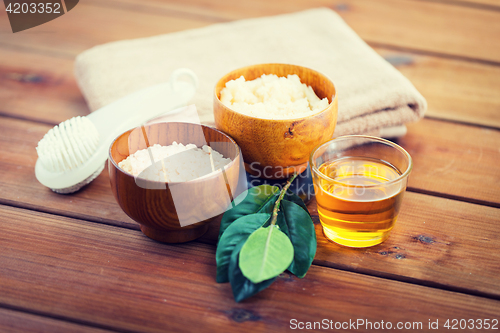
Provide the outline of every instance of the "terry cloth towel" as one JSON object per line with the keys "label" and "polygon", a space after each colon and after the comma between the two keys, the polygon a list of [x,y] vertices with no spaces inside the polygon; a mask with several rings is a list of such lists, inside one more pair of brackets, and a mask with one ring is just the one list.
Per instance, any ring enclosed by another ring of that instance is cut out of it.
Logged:
{"label": "terry cloth towel", "polygon": [[418,120],[425,113],[426,101],[410,82],[398,71],[374,51],[332,10],[325,8],[317,8],[296,13],[216,24],[201,28],[146,38],[120,41],[97,46],[82,53],[76,58],[75,67],[76,78],[91,110],[96,110],[128,94],[147,86],[167,81],[171,73],[177,68],[184,67],[192,69],[199,78],[199,88],[193,101],[203,124],[214,126],[213,107],[213,96],[214,86],[220,77],[237,68],[260,63],[288,63],[312,68],[329,76],[337,88],[339,110],[337,127],[334,135],[369,133],[376,134],[382,130]]}

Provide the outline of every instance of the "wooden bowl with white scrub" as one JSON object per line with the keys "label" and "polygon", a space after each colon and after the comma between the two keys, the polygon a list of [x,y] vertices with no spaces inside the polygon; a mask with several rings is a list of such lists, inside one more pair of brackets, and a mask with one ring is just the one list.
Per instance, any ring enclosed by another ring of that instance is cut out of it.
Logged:
{"label": "wooden bowl with white scrub", "polygon": [[[240,149],[233,139],[220,131],[213,128],[201,125],[185,123],[156,123],[127,131],[114,140],[109,151],[108,167],[112,191],[119,205],[127,215],[140,224],[140,228],[145,235],[157,241],[175,243],[191,241],[201,236],[208,230],[209,222],[216,217],[224,212],[230,205],[232,198],[239,194],[238,183],[241,159]],[[231,162],[222,169],[218,169],[200,178],[183,182],[153,181],[134,176],[120,168],[117,164],[132,154],[155,144],[166,146],[170,145],[175,141],[184,145],[193,144],[200,148],[204,145],[208,145],[226,158],[230,158]]]}
{"label": "wooden bowl with white scrub", "polygon": [[[233,138],[241,148],[246,170],[252,174],[262,178],[272,179],[289,177],[294,172],[301,173],[306,169],[309,156],[314,147],[331,139],[336,125],[338,109],[336,88],[331,80],[323,74],[309,68],[287,64],[260,64],[237,69],[223,76],[216,84],[214,94],[214,114],[216,127]],[[263,74],[274,74],[280,77],[285,77],[290,74],[295,74],[299,77],[301,82],[311,87],[320,99],[327,98],[329,103],[326,109],[308,115],[290,119],[266,119],[254,117],[238,112],[223,104],[220,99],[221,90],[225,87],[226,82],[244,76],[247,81],[259,78]]]}

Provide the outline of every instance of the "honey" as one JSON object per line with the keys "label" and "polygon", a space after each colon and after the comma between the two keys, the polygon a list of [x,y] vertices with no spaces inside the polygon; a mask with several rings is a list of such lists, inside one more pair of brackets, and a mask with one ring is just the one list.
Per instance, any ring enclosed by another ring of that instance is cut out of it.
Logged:
{"label": "honey", "polygon": [[319,216],[326,237],[339,244],[354,247],[365,247],[379,244],[387,238],[397,219],[406,185],[406,182],[400,182],[394,181],[401,176],[401,172],[392,165],[382,160],[363,157],[345,157],[326,162],[319,166],[319,173],[327,177],[316,177],[315,188]]}

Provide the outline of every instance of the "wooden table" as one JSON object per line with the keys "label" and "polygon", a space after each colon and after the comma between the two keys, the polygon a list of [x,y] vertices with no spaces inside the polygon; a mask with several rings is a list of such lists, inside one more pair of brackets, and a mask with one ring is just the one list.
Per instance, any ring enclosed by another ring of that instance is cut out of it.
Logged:
{"label": "wooden table", "polygon": [[[365,321],[355,331],[372,331],[383,322],[429,332],[429,322],[438,322],[440,331],[447,331],[445,323],[460,328],[460,319],[490,320],[500,318],[500,3],[496,0],[344,0],[251,1],[167,0],[83,0],[69,13],[40,27],[13,34],[2,8],[0,17],[0,332],[184,332],[284,331],[326,319],[328,325]],[[202,239],[182,245],[166,245],[149,240],[119,208],[112,195],[106,170],[89,186],[74,195],[56,195],[35,180],[36,143],[54,125],[73,116],[89,113],[72,73],[75,55],[95,45],[116,40],[144,37],[238,19],[292,12],[316,6],[333,7],[366,42],[407,76],[428,100],[429,110],[424,120],[408,126],[408,134],[397,141],[414,157],[414,167],[397,226],[386,243],[367,249],[346,249],[326,240],[318,223],[315,201],[308,205],[316,224],[318,247],[315,262],[303,280],[284,273],[269,289],[241,303],[234,302],[229,284],[216,284],[215,244],[218,227],[215,223]],[[480,321],[467,322],[467,332],[478,329]]]}

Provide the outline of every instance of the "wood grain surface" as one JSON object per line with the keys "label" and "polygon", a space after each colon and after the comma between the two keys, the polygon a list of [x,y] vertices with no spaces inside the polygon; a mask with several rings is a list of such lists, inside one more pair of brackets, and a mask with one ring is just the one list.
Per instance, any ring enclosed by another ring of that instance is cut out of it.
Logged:
{"label": "wood grain surface", "polygon": [[[56,333],[101,333],[114,332],[112,331],[77,323],[79,318],[72,318],[68,321],[63,319],[57,319],[35,314],[28,313],[23,311],[17,311],[9,309],[0,308],[0,331],[3,333],[35,333],[39,332]],[[9,305],[1,304],[5,306]]]}
{"label": "wood grain surface", "polygon": [[56,54],[74,57],[79,53],[98,44],[126,39],[148,37],[154,34],[167,33],[205,26],[212,22],[202,21],[197,19],[174,16],[166,18],[154,13],[144,13],[134,10],[124,10],[117,6],[105,6],[93,5],[86,1],[81,1],[78,5],[78,9],[45,24],[36,30],[26,30],[12,35],[5,11],[0,11],[0,31],[2,35],[0,42],[0,47],[32,50],[49,54]]}
{"label": "wood grain surface", "polygon": [[[414,280],[421,284],[438,285],[451,289],[463,290],[469,293],[485,294],[496,298],[499,294],[500,281],[496,277],[500,269],[495,265],[500,249],[499,237],[496,227],[498,220],[498,209],[448,199],[408,192],[405,197],[400,219],[390,239],[379,246],[364,250],[345,249],[326,241],[318,224],[317,235],[319,242],[317,262],[322,265],[370,273],[379,276],[390,277],[405,281]],[[71,195],[58,195],[39,184],[34,177],[33,169],[36,156],[34,138],[42,135],[48,126],[6,118],[0,130],[8,136],[0,138],[0,152],[4,157],[0,162],[0,167],[8,172],[0,175],[0,201],[6,204],[133,229],[140,228],[118,206],[112,194],[106,169],[94,182],[81,191]],[[465,182],[456,185],[453,175],[463,173],[476,172],[482,176],[483,183],[482,194],[485,198],[498,196],[499,187],[489,186],[498,176],[498,168],[476,170],[478,165],[470,152],[471,160],[457,161],[452,167],[448,177],[446,172],[439,173],[438,165],[446,166],[450,158],[448,154],[463,154],[465,148],[473,150],[478,148],[463,146],[477,142],[466,137],[454,145],[452,140],[444,141],[449,152],[443,152],[441,143],[447,136],[454,137],[449,131],[440,139],[429,135],[441,132],[432,126],[451,129],[457,128],[473,136],[485,131],[497,134],[489,143],[494,154],[500,133],[495,131],[431,120],[425,120],[417,124],[424,124],[423,133],[410,131],[405,138],[409,144],[415,141],[420,145],[416,148],[403,144],[412,154],[415,164],[410,183],[411,188],[427,191],[433,189],[446,196],[458,197],[468,201],[478,200],[472,195],[479,193],[477,184]],[[215,244],[218,232],[218,224],[211,224],[209,234],[202,241]],[[494,166],[499,159],[498,154],[485,158],[484,166]],[[476,259],[482,257],[482,247],[487,247],[491,253],[486,261]],[[310,210],[317,217],[314,201],[308,205]],[[440,174],[438,178],[427,173],[429,168]],[[481,228],[476,227],[469,221],[482,221]],[[456,267],[454,259],[463,261],[463,267]],[[489,145],[486,139],[482,146],[484,157],[488,154],[483,146]],[[429,262],[438,262],[439,268],[429,266]],[[388,261],[388,265],[379,265],[380,260]],[[353,261],[353,257],[362,258],[359,262]],[[422,138],[429,136],[423,144]],[[499,205],[497,200],[491,205]],[[448,260],[442,259],[451,256]]]}
{"label": "wood grain surface", "polygon": [[[343,247],[329,241],[323,234],[320,225],[316,225],[318,248],[314,263],[320,265],[405,281],[494,298],[500,300],[500,281],[498,277],[500,273],[500,233],[498,229],[498,209],[420,194],[407,192],[404,198],[400,214],[389,239],[380,245],[362,250]],[[313,216],[317,213],[312,203],[308,206]]]}
{"label": "wood grain surface", "polygon": [[[233,301],[229,284],[216,284],[215,279],[215,265],[214,246],[195,243],[180,245],[163,245],[150,240],[137,231],[7,207],[0,207],[3,232],[0,236],[0,259],[4,264],[0,274],[0,303],[21,309],[56,315],[67,320],[71,319],[109,329],[146,332],[162,332],[166,331],[192,332],[194,323],[204,322],[199,331],[226,331],[285,330],[294,318],[300,321],[320,321],[325,318],[337,321],[347,321],[361,318],[372,321],[421,321],[425,326],[429,319],[464,318],[495,317],[500,309],[500,303],[493,300],[333,269],[313,266],[303,280],[284,274],[270,288],[245,302],[237,304]],[[377,297],[368,297],[375,292]]]}
{"label": "wood grain surface", "polygon": [[[491,184],[499,184],[500,172],[497,166],[500,162],[500,153],[498,145],[500,138],[500,131],[428,119],[424,119],[419,122],[410,125],[408,134],[397,142],[407,149],[414,160],[414,168],[410,177],[410,190],[437,194],[441,196],[456,198],[467,201],[485,203],[497,207],[500,203],[500,188]],[[80,192],[70,196],[57,195],[38,183],[33,172],[37,157],[35,149],[38,142],[52,126],[0,116],[0,152],[2,156],[0,163],[1,169],[7,171],[0,174],[0,202],[61,214],[68,216],[115,224],[129,223],[130,219],[120,210],[111,194],[107,170],[105,169],[98,178]],[[460,181],[456,179],[474,179],[474,181]],[[100,207],[93,211],[92,207]]]}
{"label": "wood grain surface", "polygon": [[[87,21],[76,18],[71,22],[73,29],[80,29],[79,34],[86,37],[69,43],[59,43],[65,47],[47,49],[53,42],[40,38],[40,32],[32,37],[28,31],[22,35],[4,35],[0,43],[3,50],[0,54],[0,86],[5,88],[0,91],[0,96],[16,96],[20,98],[9,98],[0,107],[0,114],[19,117],[57,124],[73,116],[87,114],[88,110],[74,80],[72,67],[75,55],[92,46],[118,39],[123,36],[115,36],[117,32],[107,30],[113,28],[125,30],[125,22],[135,22],[134,26],[139,30],[137,37],[154,35],[176,31],[178,24],[177,20],[186,19],[185,25],[192,21],[201,22],[199,26],[237,18],[241,13],[237,4],[224,4],[225,8],[236,7],[228,13],[228,17],[209,18],[216,14],[220,16],[225,11],[213,6],[198,7],[200,0],[180,5],[170,2],[163,2],[148,0],[138,16],[126,13],[133,2],[125,0],[116,1],[109,0],[102,2],[89,1],[85,3],[86,13],[81,13],[82,17],[92,16],[102,33],[86,33]],[[498,102],[499,71],[497,66],[468,59],[450,59],[442,54],[437,54],[415,44],[405,52],[377,46],[381,43],[374,43],[375,49],[398,68],[417,88],[427,98],[429,105],[428,116],[496,127],[500,127],[500,106]],[[459,7],[466,22],[473,22],[477,25],[482,22],[465,8]],[[54,26],[42,35],[57,36],[57,41],[66,38],[59,27]],[[111,27],[104,20],[105,14],[113,15],[113,11],[119,11],[120,15],[115,14],[113,18],[125,16],[123,21],[115,21]],[[348,2],[334,6],[341,15],[351,15]],[[349,23],[358,33],[362,23],[355,21]],[[8,28],[6,20],[0,14],[0,28]],[[29,59],[34,51],[40,59],[34,63]],[[254,9],[261,8],[254,15],[263,15],[262,8],[256,5]],[[300,10],[312,6],[302,2]],[[356,6],[364,7],[367,3],[357,1]],[[482,39],[490,38],[480,32],[476,32]],[[458,53],[459,58],[467,58],[466,53]],[[180,6],[188,13],[179,14]],[[425,7],[437,5],[432,3],[424,3]],[[289,7],[281,8],[281,12],[289,11]],[[251,11],[245,11],[245,16],[251,16]],[[441,19],[446,19],[446,15],[438,14]],[[363,16],[367,8],[357,15]],[[401,22],[402,27],[411,23]],[[392,18],[381,16],[388,21]],[[68,22],[59,22],[62,26]],[[75,43],[82,44],[74,48]],[[102,40],[106,35],[109,40]],[[103,15],[102,21],[97,19]],[[392,40],[390,36],[383,37]],[[202,9],[207,12],[199,13]],[[125,8],[118,7],[125,4]],[[410,26],[405,29],[414,29]],[[488,49],[482,52],[489,53]],[[73,32],[65,32],[69,35]]]}
{"label": "wood grain surface", "polygon": [[[474,6],[474,4],[477,8],[490,9],[495,10],[499,8],[500,6],[499,2],[496,0],[449,0],[449,3],[457,5],[466,6]],[[435,1],[439,2],[441,0],[429,0],[431,1]],[[420,0],[423,1],[428,1],[426,0]]]}
{"label": "wood grain surface", "polygon": [[[435,56],[395,51],[383,47],[374,49],[405,75],[427,99],[429,106],[426,116],[459,121],[500,128],[500,103],[497,97],[500,84],[500,69],[496,66],[459,60],[453,60]],[[0,97],[4,102],[0,107],[0,114],[11,117],[28,119],[55,125],[74,116],[88,114],[89,110],[76,83],[73,73],[74,58],[55,55],[37,54],[38,62],[31,61],[32,53],[27,51],[6,49],[0,52]]]}
{"label": "wood grain surface", "polygon": [[0,106],[0,114],[6,116],[46,123],[55,125],[75,116],[85,115],[89,113],[88,107],[77,85],[73,72],[74,57],[55,54],[36,53],[37,61],[33,61],[33,53],[25,50],[16,50],[0,47],[0,98],[2,102]]}
{"label": "wood grain surface", "polygon": [[468,125],[451,124],[443,121],[425,119],[420,122],[408,125],[408,134],[397,141],[410,153],[414,161],[414,168],[410,176],[409,187],[412,190],[443,195],[463,200],[491,205],[497,207],[500,200],[500,187],[495,185],[500,184],[500,170],[499,166],[500,152],[500,131]]}
{"label": "wood grain surface", "polygon": [[[500,12],[468,6],[452,5],[438,1],[390,0],[371,1],[367,0],[300,0],[288,3],[285,7],[279,2],[260,0],[250,2],[225,0],[214,3],[209,0],[186,0],[181,5],[174,1],[146,0],[144,8],[149,12],[156,9],[177,10],[186,14],[210,16],[222,20],[230,20],[287,13],[318,7],[327,7],[336,10],[361,38],[374,46],[389,45],[401,48],[416,49],[490,62],[500,62],[500,45],[496,43],[483,43],[484,39],[494,41],[500,32]],[[132,0],[107,0],[117,4],[125,3],[132,4]]]}
{"label": "wood grain surface", "polygon": [[[264,332],[289,330],[291,318],[300,321],[345,321],[361,319],[372,321],[423,322],[422,331],[428,331],[428,320],[439,320],[441,329],[447,318],[500,318],[500,231],[500,93],[500,3],[496,0],[311,0],[281,1],[141,0],[85,0],[67,14],[40,27],[12,34],[5,11],[0,10],[0,226],[0,332],[16,332]],[[243,302],[235,304],[229,284],[215,283],[215,247],[218,231],[218,220],[212,223],[205,237],[180,245],[166,245],[148,239],[118,205],[112,195],[107,169],[85,189],[72,195],[57,195],[38,183],[34,175],[37,143],[51,126],[72,117],[89,113],[73,74],[74,58],[82,51],[107,42],[158,35],[238,19],[283,14],[322,6],[334,9],[376,51],[405,75],[429,101],[427,118],[408,126],[408,134],[396,141],[411,153],[415,164],[397,224],[388,241],[368,249],[345,249],[327,240],[322,233],[314,201],[309,202],[319,244],[313,265],[303,280],[284,272],[270,288]],[[358,331],[374,331],[362,326]]]}
{"label": "wood grain surface", "polygon": [[404,76],[408,78],[417,89],[427,99],[428,107],[425,117],[450,120],[490,127],[500,128],[500,104],[499,100],[500,74],[500,67],[482,63],[452,59],[424,54],[400,52],[384,48],[374,48],[377,52],[398,69]]}

